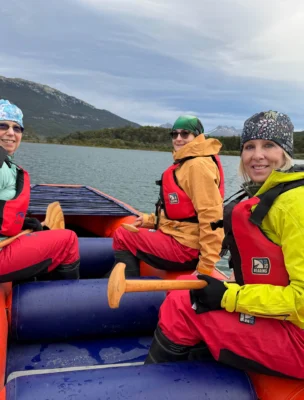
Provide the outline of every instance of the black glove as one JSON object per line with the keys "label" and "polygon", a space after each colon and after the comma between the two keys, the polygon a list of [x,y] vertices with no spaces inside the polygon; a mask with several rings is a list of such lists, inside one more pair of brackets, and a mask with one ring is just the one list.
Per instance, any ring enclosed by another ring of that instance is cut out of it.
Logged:
{"label": "black glove", "polygon": [[0,168],[2,168],[4,161],[9,162],[8,156],[8,152],[1,146],[0,147]]}
{"label": "black glove", "polygon": [[195,310],[197,314],[198,314],[210,311],[222,309],[221,305],[221,301],[225,292],[227,289],[223,282],[216,279],[208,275],[198,275],[197,278],[205,281],[209,284],[207,286],[201,289],[196,289],[190,290],[190,294],[191,304],[195,304],[196,308]]}
{"label": "black glove", "polygon": [[22,229],[23,230],[30,229],[34,231],[42,231],[43,229],[43,228],[39,220],[35,218],[30,218],[26,217],[23,224]]}

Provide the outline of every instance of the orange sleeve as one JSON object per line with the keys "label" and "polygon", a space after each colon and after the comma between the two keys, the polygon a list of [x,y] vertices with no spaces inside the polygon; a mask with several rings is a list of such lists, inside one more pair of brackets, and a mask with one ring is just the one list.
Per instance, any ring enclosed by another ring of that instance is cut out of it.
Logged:
{"label": "orange sleeve", "polygon": [[211,230],[210,222],[215,222],[223,218],[223,201],[218,186],[220,177],[218,169],[211,157],[199,157],[192,160],[189,166],[188,178],[185,180],[185,184],[183,188],[186,193],[191,199],[198,216],[199,224],[199,243],[200,251],[199,262],[197,266],[197,272],[205,274],[211,274],[216,262],[220,259],[219,255],[224,234],[223,229]]}

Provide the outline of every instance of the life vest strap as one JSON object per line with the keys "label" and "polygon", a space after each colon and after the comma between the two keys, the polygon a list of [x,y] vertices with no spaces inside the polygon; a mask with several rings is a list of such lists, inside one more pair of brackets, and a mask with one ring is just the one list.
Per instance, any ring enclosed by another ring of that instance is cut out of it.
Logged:
{"label": "life vest strap", "polygon": [[294,181],[282,183],[276,186],[260,196],[259,195],[260,201],[251,215],[249,219],[250,222],[259,227],[261,226],[263,220],[269,211],[275,200],[278,196],[285,192],[290,190],[304,185],[304,179]]}

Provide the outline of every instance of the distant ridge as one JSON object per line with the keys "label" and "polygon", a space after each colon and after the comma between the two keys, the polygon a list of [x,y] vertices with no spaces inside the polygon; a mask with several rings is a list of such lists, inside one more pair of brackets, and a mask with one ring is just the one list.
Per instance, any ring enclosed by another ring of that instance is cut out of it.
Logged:
{"label": "distant ridge", "polygon": [[204,132],[207,134],[205,135],[214,136],[222,136],[226,137],[235,136],[240,136],[242,131],[242,129],[237,129],[233,127],[223,126],[217,126],[216,128],[208,132]]}
{"label": "distant ridge", "polygon": [[139,127],[140,125],[122,118],[106,110],[101,110],[79,99],[61,92],[49,86],[18,78],[7,78],[0,75],[0,98],[7,99],[19,106],[23,111],[25,124],[37,134],[44,136],[61,136],[72,132],[108,128],[114,128],[128,126]]}
{"label": "distant ridge", "polygon": [[166,124],[161,124],[160,127],[162,128],[166,128],[170,129],[174,126],[173,125],[169,123],[164,123]]}

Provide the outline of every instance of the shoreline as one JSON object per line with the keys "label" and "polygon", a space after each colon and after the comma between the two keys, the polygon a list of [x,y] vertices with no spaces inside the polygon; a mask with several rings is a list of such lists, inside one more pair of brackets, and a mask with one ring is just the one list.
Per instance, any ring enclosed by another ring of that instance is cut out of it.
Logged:
{"label": "shoreline", "polygon": [[[61,143],[59,142],[49,143],[46,141],[39,141],[23,140],[24,143],[28,143],[54,145],[52,144],[61,145],[72,146],[83,147],[104,148],[119,149],[130,150],[151,151],[167,152],[172,153],[172,149],[162,148],[154,148],[154,149],[143,147],[145,148],[137,147],[139,148],[128,147],[120,146],[122,147],[108,146],[96,145],[73,143]],[[232,150],[230,151],[222,151],[218,154],[220,155],[227,156],[239,156],[240,152],[237,150]],[[304,153],[295,153],[293,159],[295,160],[297,159],[304,160]]]}

